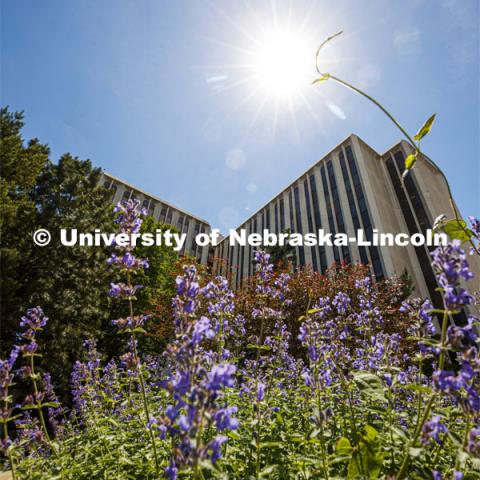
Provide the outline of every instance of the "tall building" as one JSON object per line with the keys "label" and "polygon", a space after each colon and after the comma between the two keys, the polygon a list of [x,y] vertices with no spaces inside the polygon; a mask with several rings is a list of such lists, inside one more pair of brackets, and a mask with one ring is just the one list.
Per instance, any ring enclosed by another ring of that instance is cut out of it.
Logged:
{"label": "tall building", "polygon": [[[181,233],[186,233],[187,235],[185,244],[180,254],[190,256],[194,258],[200,263],[207,264],[209,256],[209,248],[198,246],[195,240],[197,233],[209,233],[211,230],[209,223],[155,196],[142,191],[128,183],[115,177],[109,173],[103,172],[101,181],[105,187],[112,190],[113,204],[131,199],[138,199],[150,215],[160,222],[174,227]],[[210,254],[214,252],[210,248]]]}
{"label": "tall building", "polygon": [[[413,170],[402,180],[405,158],[412,150],[408,142],[400,141],[382,154],[378,153],[353,133],[239,226],[236,230],[246,229],[247,234],[269,231],[277,234],[288,231],[301,234],[314,233],[323,230],[327,234],[345,233],[350,238],[356,236],[357,230],[364,230],[366,240],[371,240],[375,232],[392,234],[405,233],[412,235],[431,229],[434,221],[441,213],[452,219],[455,215],[449,201],[448,190],[442,174],[426,156],[420,156]],[[429,297],[437,308],[441,306],[441,300],[429,253],[433,247],[419,246],[362,246],[352,242],[343,246],[296,246],[294,264],[301,266],[310,265],[315,271],[324,272],[333,263],[361,263],[369,265],[373,276],[378,280],[407,272],[412,279],[416,295],[424,298]],[[151,215],[161,222],[171,225],[187,235],[184,250],[179,253],[195,257],[199,263],[213,265],[215,272],[222,275],[231,274],[233,289],[254,273],[253,256],[255,247],[249,246],[230,245],[228,234],[215,248],[196,246],[195,237],[198,233],[209,233],[211,229],[209,223],[129,184],[104,172],[102,181],[106,187],[114,190],[113,203],[137,197]],[[477,258],[470,257],[476,279],[480,278],[480,263]],[[458,321],[464,322],[464,314]]]}
{"label": "tall building", "polygon": [[[320,228],[329,233],[345,233],[351,238],[360,229],[364,229],[366,239],[371,240],[376,228],[378,232],[396,234],[402,232],[412,235],[432,228],[434,220],[443,213],[452,218],[454,214],[448,198],[447,188],[441,172],[427,157],[422,156],[401,185],[405,158],[411,151],[410,145],[402,140],[382,154],[378,153],[353,133],[237,228],[252,233],[261,233],[265,229],[278,233],[288,230],[298,233],[317,232]],[[442,305],[429,255],[429,249],[425,246],[359,246],[353,243],[344,246],[306,246],[296,247],[296,263],[301,266],[311,265],[314,270],[323,272],[334,262],[369,264],[373,275],[379,280],[387,276],[400,275],[407,271],[413,280],[416,295],[430,297],[435,304]],[[234,287],[253,273],[253,247],[230,246],[228,236],[216,247],[217,267],[219,274],[226,274],[230,268]],[[474,268],[480,270],[477,263]]]}

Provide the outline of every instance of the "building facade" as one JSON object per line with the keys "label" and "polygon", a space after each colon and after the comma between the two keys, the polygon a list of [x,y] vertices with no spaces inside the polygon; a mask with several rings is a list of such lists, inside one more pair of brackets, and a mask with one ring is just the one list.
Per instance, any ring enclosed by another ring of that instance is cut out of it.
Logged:
{"label": "building facade", "polygon": [[[444,213],[448,219],[454,217],[443,175],[427,157],[420,155],[413,170],[402,180],[405,157],[413,151],[407,142],[400,141],[381,155],[353,133],[239,226],[236,230],[246,229],[246,234],[268,232],[314,233],[322,230],[327,234],[345,233],[350,238],[356,236],[357,230],[363,230],[366,239],[371,240],[375,232],[396,234],[405,233],[412,235],[431,229],[436,218]],[[416,296],[429,297],[436,307],[441,307],[441,299],[430,257],[431,246],[364,246],[351,243],[343,246],[295,246],[294,263],[299,266],[310,266],[316,271],[324,273],[333,263],[362,263],[370,266],[372,276],[378,280],[407,272],[413,281]],[[104,171],[102,181],[105,187],[113,190],[113,203],[137,198],[147,212],[161,222],[173,226],[182,233],[187,233],[187,240],[180,254],[194,257],[199,263],[212,265],[214,273],[230,277],[233,288],[237,288],[247,278],[254,274],[253,258],[255,247],[230,245],[228,234],[216,247],[201,247],[196,244],[195,238],[198,233],[209,233],[211,228],[209,223],[153,195],[144,192]],[[480,262],[471,256],[471,266],[476,278],[480,278]],[[458,318],[458,322],[463,323],[466,318]]]}
{"label": "building facade", "polygon": [[197,245],[195,238],[198,233],[209,233],[211,230],[209,223],[155,196],[142,191],[128,183],[115,177],[109,173],[103,172],[101,181],[104,186],[112,191],[113,204],[131,199],[137,199],[150,215],[160,222],[172,226],[181,233],[187,233],[185,245],[179,254],[193,257],[200,263],[207,264],[209,257],[209,247],[202,247]]}
{"label": "building facade", "polygon": [[[350,239],[359,229],[363,229],[366,238],[370,241],[375,231],[395,234],[403,232],[410,234],[422,233],[431,228],[435,219],[442,214],[452,219],[454,213],[449,202],[447,187],[441,173],[427,157],[421,157],[402,185],[402,176],[405,158],[411,151],[410,145],[402,140],[380,155],[357,136],[352,134],[236,229],[244,228],[249,233],[261,233],[265,229],[278,233],[288,230],[298,233],[317,232],[320,228],[329,233],[346,233]],[[429,254],[429,248],[425,246],[359,246],[353,243],[343,246],[296,246],[296,264],[300,266],[310,265],[315,271],[324,272],[333,263],[354,263],[359,262],[370,265],[372,274],[378,281],[387,276],[398,275],[408,272],[414,283],[416,295],[431,298],[436,305],[440,305],[441,301]],[[230,246],[228,236],[216,247],[217,269],[220,274],[231,273],[233,285],[238,286],[242,281],[253,273],[253,247]],[[473,269],[480,270],[476,261]]]}

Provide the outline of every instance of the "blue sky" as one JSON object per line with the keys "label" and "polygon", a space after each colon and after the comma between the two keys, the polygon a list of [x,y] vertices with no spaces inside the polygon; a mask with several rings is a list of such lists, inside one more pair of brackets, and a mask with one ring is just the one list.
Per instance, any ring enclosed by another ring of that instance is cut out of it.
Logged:
{"label": "blue sky", "polygon": [[422,148],[447,174],[462,213],[480,215],[479,64],[479,2],[475,0],[394,0],[261,2],[125,0],[80,1],[18,0],[1,3],[1,103],[25,112],[25,138],[37,137],[51,146],[53,160],[65,152],[93,160],[94,164],[209,221],[223,230],[238,225],[350,133],[356,133],[381,153],[401,136],[374,107],[344,88],[329,82],[313,87],[306,85],[293,95],[275,95],[258,77],[257,55],[273,30],[298,36],[313,62],[308,77],[314,79],[313,60],[315,45],[340,29],[346,32],[326,50],[324,68],[362,87],[388,106],[413,134],[431,113],[438,112],[437,122]]}

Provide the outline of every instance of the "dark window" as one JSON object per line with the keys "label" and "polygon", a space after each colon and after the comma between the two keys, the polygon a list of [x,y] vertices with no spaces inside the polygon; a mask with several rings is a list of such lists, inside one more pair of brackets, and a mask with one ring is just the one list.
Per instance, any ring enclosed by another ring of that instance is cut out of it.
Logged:
{"label": "dark window", "polygon": [[[416,224],[414,214],[410,206],[406,195],[401,183],[400,175],[397,171],[393,158],[390,156],[386,162],[387,169],[398,200],[410,235],[420,232]],[[432,302],[436,308],[442,308],[442,298],[440,294],[436,289],[438,287],[433,270],[431,266],[429,256],[424,246],[414,247]]]}
{"label": "dark window", "polygon": [[[289,201],[289,212],[290,230],[293,234],[295,232],[294,215],[294,210],[293,201],[292,190],[290,190],[288,195]],[[297,265],[297,260],[298,256],[296,255],[295,254],[294,261],[294,269]],[[296,253],[299,248],[299,247],[295,247]]]}
{"label": "dark window", "polygon": [[122,196],[122,202],[125,202],[129,200],[131,193],[129,190],[125,190]]}
{"label": "dark window", "polygon": [[[327,215],[330,233],[334,236],[336,232],[333,217],[328,185],[324,165],[322,165],[321,170],[321,175],[325,198],[325,202],[327,211]],[[338,247],[333,246],[334,259],[336,263],[340,263],[340,257]]]}
{"label": "dark window", "polygon": [[166,219],[167,209],[167,207],[163,206],[162,206],[160,215],[159,220],[162,223],[164,223]]}
{"label": "dark window", "polygon": [[[372,226],[361,183],[360,178],[351,146],[347,145],[345,149],[348,163],[360,213],[360,217],[363,224],[363,228],[365,232],[365,236],[369,242],[372,238]],[[376,279],[381,280],[384,276],[379,249],[375,246],[370,246],[369,249],[372,265]]]}
{"label": "dark window", "polygon": [[[316,232],[322,228],[321,223],[321,217],[319,205],[319,201],[315,179],[315,175],[312,173],[309,178],[310,182],[310,188],[312,196],[313,208],[315,226]],[[325,247],[323,246],[318,246],[320,265],[321,272],[324,273],[327,267]]]}
{"label": "dark window", "polygon": [[[351,184],[343,152],[340,152],[339,158],[346,191],[353,225],[356,231],[361,229],[360,221],[358,215]],[[369,263],[367,252],[364,246],[358,246],[361,261],[364,265]]]}
{"label": "dark window", "polygon": [[279,231],[278,214],[278,204],[279,203],[275,202],[274,209],[274,214],[275,228],[275,232],[278,233]]}
{"label": "dark window", "polygon": [[237,267],[236,274],[236,287],[239,287],[240,285],[240,273],[241,269],[240,262],[240,254],[241,246],[239,245],[237,245],[237,250],[236,269]]}
{"label": "dark window", "polygon": [[[306,206],[307,213],[307,217],[309,233],[313,233],[314,231],[312,214],[311,207],[310,196],[308,184],[308,178],[305,178],[304,183],[304,190]],[[318,271],[316,251],[315,247],[309,247],[311,251],[312,263],[314,271]]]}
{"label": "dark window", "polygon": [[283,195],[282,198],[280,200],[280,231],[283,232],[284,232],[285,228],[285,211]]}
{"label": "dark window", "polygon": [[229,266],[230,272],[232,272],[233,266],[233,262],[234,246],[229,246]]}
{"label": "dark window", "polygon": [[172,221],[173,212],[172,209],[169,209],[167,214],[166,223],[171,225]]}
{"label": "dark window", "polygon": [[197,249],[196,236],[199,234],[200,230],[200,225],[197,223],[195,223],[193,237],[192,235],[191,249],[191,253],[195,258]]}
{"label": "dark window", "polygon": [[[295,185],[294,189],[295,205],[295,212],[297,224],[297,232],[301,234],[303,233],[302,224],[301,213],[300,200],[299,187]],[[301,266],[305,265],[305,255],[303,246],[299,246],[299,262]]]}
{"label": "dark window", "polygon": [[292,233],[295,232],[294,215],[292,195],[292,191],[290,189],[289,194],[289,215],[290,225],[290,229]]}
{"label": "dark window", "polygon": [[178,228],[181,233],[183,228],[184,222],[184,218],[186,218],[182,215],[180,215],[177,221],[177,228]]}
{"label": "dark window", "polygon": [[105,181],[103,185],[105,187],[103,188],[110,189],[110,187],[111,181]]}
{"label": "dark window", "polygon": [[[330,185],[331,191],[331,195],[333,203],[337,228],[339,233],[346,233],[341,207],[337,185],[337,184],[332,162],[329,160],[327,163],[327,169]],[[347,245],[341,247],[343,259],[347,264],[351,262],[350,252]]]}

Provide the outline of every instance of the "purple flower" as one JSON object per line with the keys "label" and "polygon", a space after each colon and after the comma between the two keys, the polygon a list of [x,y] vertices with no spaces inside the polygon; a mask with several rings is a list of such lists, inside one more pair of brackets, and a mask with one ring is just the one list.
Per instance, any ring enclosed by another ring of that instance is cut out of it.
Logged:
{"label": "purple flower", "polygon": [[171,460],[168,466],[165,470],[165,473],[167,477],[171,480],[176,480],[177,478],[178,473],[178,469],[174,460]]}
{"label": "purple flower", "polygon": [[230,430],[234,430],[239,427],[239,423],[238,419],[230,417],[237,412],[237,407],[235,406],[220,409],[214,414],[214,418],[216,426],[219,431]]}
{"label": "purple flower", "polygon": [[439,445],[442,445],[442,440],[440,437],[441,434],[447,433],[447,429],[445,425],[441,423],[441,420],[439,416],[434,416],[432,419],[424,424],[422,430],[422,434],[420,440],[423,446],[428,445],[433,438]]}
{"label": "purple flower", "polygon": [[469,433],[468,439],[467,450],[469,452],[476,457],[480,457],[480,427],[477,427],[472,429]]}
{"label": "purple flower", "polygon": [[210,442],[209,446],[211,450],[211,455],[210,457],[213,464],[215,464],[217,460],[221,457],[221,447],[228,439],[229,438],[223,435],[218,435],[214,440]]}
{"label": "purple flower", "polygon": [[211,371],[208,375],[208,389],[215,391],[225,387],[233,387],[235,383],[234,375],[236,371],[236,366],[232,364],[221,364],[213,367]]}
{"label": "purple flower", "polygon": [[265,396],[265,386],[263,383],[259,383],[257,387],[257,392],[256,397],[259,402],[263,401]]}
{"label": "purple flower", "polygon": [[435,249],[432,254],[433,260],[432,265],[436,273],[438,281],[443,291],[444,302],[447,308],[451,310],[459,310],[470,303],[473,299],[472,295],[458,284],[460,279],[469,280],[473,278],[473,274],[469,269],[465,253],[461,248],[461,242],[454,239],[452,243],[445,246],[440,246]]}

